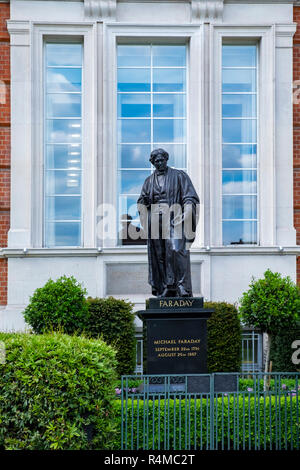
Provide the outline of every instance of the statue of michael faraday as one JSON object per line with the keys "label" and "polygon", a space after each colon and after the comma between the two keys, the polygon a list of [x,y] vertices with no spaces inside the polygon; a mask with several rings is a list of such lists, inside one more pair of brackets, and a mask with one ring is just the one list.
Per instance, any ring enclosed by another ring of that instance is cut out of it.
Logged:
{"label": "statue of michael faraday", "polygon": [[167,165],[169,154],[161,148],[151,151],[150,161],[156,169],[144,182],[140,196],[137,202],[142,227],[147,236],[149,273],[149,283],[152,287],[152,294],[158,297],[192,297],[190,258],[189,248],[194,241],[199,209],[199,198],[189,177],[184,171],[172,168]]}

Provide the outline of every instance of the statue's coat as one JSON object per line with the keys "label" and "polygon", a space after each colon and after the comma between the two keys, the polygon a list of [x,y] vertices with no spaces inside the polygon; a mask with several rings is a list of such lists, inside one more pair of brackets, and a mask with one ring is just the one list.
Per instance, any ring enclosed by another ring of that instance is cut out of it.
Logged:
{"label": "statue's coat", "polygon": [[[184,224],[188,217],[193,234],[196,230],[199,199],[190,178],[184,171],[175,169],[168,167],[165,176],[164,190],[166,202],[169,207],[179,204],[182,209],[182,216],[179,222],[182,226],[182,236],[180,239],[176,238],[175,219],[178,224],[178,218],[174,219],[174,215],[171,211],[170,218],[170,237],[163,241],[151,238],[151,204],[155,203],[154,199],[155,183],[155,172],[145,179],[140,196],[137,202],[147,208],[147,212],[145,211],[140,211],[141,223],[143,228],[147,230],[148,244],[148,249],[149,283],[152,287],[152,291],[154,295],[160,295],[166,286],[175,286],[182,285],[185,290],[192,296],[192,290],[190,268],[190,260],[189,251],[186,247],[186,242],[193,243],[195,236],[194,234],[187,239],[184,232]],[[146,212],[146,218],[142,215]],[[161,262],[164,257],[164,263]],[[162,256],[162,248],[164,252]]]}

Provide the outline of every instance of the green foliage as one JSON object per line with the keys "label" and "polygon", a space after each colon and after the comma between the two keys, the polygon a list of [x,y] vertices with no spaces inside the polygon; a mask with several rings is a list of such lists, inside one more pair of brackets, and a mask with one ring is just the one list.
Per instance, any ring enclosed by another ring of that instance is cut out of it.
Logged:
{"label": "green foliage", "polygon": [[104,341],[113,346],[117,351],[117,358],[118,364],[117,371],[119,375],[133,373],[135,368],[136,354],[136,346],[134,322],[133,303],[111,297],[103,299],[98,298],[86,300],[85,296],[88,292],[72,277],[63,276],[55,281],[51,279],[42,287],[36,290],[24,312],[25,321],[32,327],[34,333],[40,334],[51,331],[58,331],[69,334],[82,334],[91,338],[97,338],[102,337]]}
{"label": "green foliage", "polygon": [[134,314],[132,310],[133,304],[125,301],[116,299],[112,297],[104,298],[87,299],[89,313],[86,320],[85,329],[86,334],[91,337],[96,338],[100,336],[109,344],[113,345],[117,352],[116,356],[118,363],[117,371],[119,376],[132,374],[134,372],[136,360],[136,345],[134,321]]}
{"label": "green foliage", "polygon": [[32,296],[29,304],[24,311],[24,317],[26,322],[32,327],[34,332],[38,334],[53,330],[60,330],[65,333],[72,334],[76,332],[81,332],[84,328],[85,321],[88,311],[85,298],[86,290],[72,277],[63,276],[55,281],[51,279],[42,287],[37,289]]}
{"label": "green foliage", "polygon": [[[270,376],[268,376],[269,387],[269,391],[273,391],[277,393],[285,391],[295,391],[297,386],[300,387],[300,381],[296,382],[296,380],[292,378],[284,377],[281,376],[280,381],[279,378],[275,379]],[[239,379],[239,391],[262,391],[264,387],[264,382],[263,378],[254,380],[252,379]],[[300,391],[299,394],[300,396]],[[270,381],[269,378],[270,377]]]}
{"label": "green foliage", "polygon": [[7,335],[3,333],[0,337],[6,348],[6,363],[0,366],[0,443],[8,450],[24,449],[28,450],[73,449],[111,449],[116,429],[113,410],[115,371],[116,363],[114,350],[101,340],[90,340],[86,338],[52,333],[40,335],[17,334]]}
{"label": "green foliage", "polygon": [[[214,411],[214,445],[219,449],[229,449],[233,450],[247,448],[274,449],[276,444],[282,448],[295,448],[299,444],[298,415],[297,397],[288,395],[257,397],[249,392],[238,398],[233,394],[217,398],[213,401]],[[156,450],[161,449],[208,449],[210,445],[210,399],[204,398],[194,399],[190,397],[189,399],[147,400],[148,401],[128,399],[126,419],[127,431],[124,435],[124,448],[144,449]],[[121,429],[122,418],[121,411],[121,400],[117,400],[114,405],[119,422],[119,429]],[[121,439],[120,434],[116,434],[115,449],[121,449]]]}
{"label": "green foliage", "polygon": [[272,337],[277,334],[279,330],[290,328],[294,325],[299,318],[300,306],[300,290],[298,286],[293,283],[290,277],[282,277],[280,273],[267,270],[264,274],[264,278],[256,280],[253,277],[248,291],[244,293],[240,301],[240,313],[242,321],[248,326],[260,328],[264,332],[269,333]]}
{"label": "green foliage", "polygon": [[295,340],[300,340],[300,326],[299,324],[292,328],[288,328],[281,330],[274,336],[271,347],[270,359],[272,362],[272,371],[282,371],[293,372],[300,371],[300,365],[293,364],[292,359],[292,355],[296,350],[291,348],[292,344]]}
{"label": "green foliage", "polygon": [[214,311],[207,323],[208,331],[207,344],[208,342],[208,372],[238,372],[241,367],[241,327],[237,309],[234,305],[223,302],[209,302],[204,305],[205,308],[212,308]]}

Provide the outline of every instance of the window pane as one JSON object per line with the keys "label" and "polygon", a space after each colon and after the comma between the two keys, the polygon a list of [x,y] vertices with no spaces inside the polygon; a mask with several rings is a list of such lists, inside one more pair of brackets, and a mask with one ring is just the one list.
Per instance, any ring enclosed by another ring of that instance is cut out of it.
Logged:
{"label": "window pane", "polygon": [[224,170],[223,173],[223,194],[244,194],[246,193],[251,194],[255,194],[257,191],[257,185],[256,170],[247,171],[249,170],[238,171]]}
{"label": "window pane", "polygon": [[181,66],[186,66],[186,46],[163,46],[161,45],[157,46],[153,45],[153,66],[174,66],[172,67]]}
{"label": "window pane", "polygon": [[238,244],[257,244],[257,221],[224,221],[223,224],[223,245]]}
{"label": "window pane", "polygon": [[47,68],[46,74],[47,74],[47,93],[56,92],[81,92],[82,68]]}
{"label": "window pane", "polygon": [[186,100],[184,94],[153,94],[153,117],[185,117],[186,105]]}
{"label": "window pane", "polygon": [[153,92],[184,92],[186,84],[185,75],[185,69],[171,69],[164,68],[160,69],[153,69]]}
{"label": "window pane", "polygon": [[118,91],[125,92],[149,92],[150,90],[151,73],[150,69],[131,69],[118,69]]}
{"label": "window pane", "polygon": [[141,142],[145,143],[150,142],[151,136],[151,123],[150,119],[146,120],[142,119],[136,120],[138,119],[132,119],[128,120],[119,120],[118,122],[119,138],[119,142],[124,143]]}
{"label": "window pane", "polygon": [[256,70],[238,69],[223,69],[223,92],[234,92],[238,93],[245,92],[256,92]]}
{"label": "window pane", "polygon": [[49,120],[47,122],[47,141],[55,143],[76,143],[81,141],[81,121],[73,119],[72,120],[64,119]]}
{"label": "window pane", "polygon": [[257,124],[256,119],[251,120],[247,119],[240,120],[238,119],[227,119],[223,121],[223,142],[234,143],[255,143],[257,136],[256,137]]}
{"label": "window pane", "polygon": [[81,191],[81,172],[73,170],[69,171],[59,170],[48,170],[46,173],[46,192],[48,195],[55,194],[76,194],[80,195]]}
{"label": "window pane", "polygon": [[151,94],[118,94],[118,117],[151,117]]}
{"label": "window pane", "polygon": [[179,169],[186,169],[186,144],[171,144],[159,143],[155,143],[153,148],[159,148],[163,147],[169,154],[169,156],[168,165]]}
{"label": "window pane", "polygon": [[149,168],[149,161],[151,150],[151,145],[142,145],[136,144],[132,145],[118,145],[118,155],[121,168]]}
{"label": "window pane", "polygon": [[222,51],[223,51],[222,57],[223,67],[256,67],[256,50],[257,50],[255,45],[223,45]]}
{"label": "window pane", "polygon": [[47,66],[82,66],[82,44],[55,44],[47,43],[46,48]]}
{"label": "window pane", "polygon": [[80,223],[69,222],[57,222],[53,223],[46,223],[46,246],[50,247],[63,246],[80,246],[81,232],[81,228]]}
{"label": "window pane", "polygon": [[150,175],[150,171],[151,170],[147,171],[124,170],[120,172],[121,178],[121,193],[130,194],[134,194],[139,195],[141,191],[142,185],[143,184],[145,179]]}
{"label": "window pane", "polygon": [[223,105],[222,107],[223,117],[256,117],[256,95],[239,95],[237,94],[233,95],[227,94],[223,96]]}
{"label": "window pane", "polygon": [[223,147],[223,168],[256,168],[257,164],[257,145],[248,145],[242,144],[236,145],[225,144]]}
{"label": "window pane", "polygon": [[118,53],[118,66],[121,67],[128,66],[126,67],[137,66],[150,66],[151,62],[150,50],[151,50],[150,46],[146,45],[142,45],[138,46],[134,45],[119,45],[117,49]]}
{"label": "window pane", "polygon": [[47,117],[81,117],[81,94],[62,93],[58,94],[49,94],[47,97]]}
{"label": "window pane", "polygon": [[238,195],[240,196],[223,196],[223,219],[256,219],[257,215],[256,206],[257,208],[257,203],[256,196],[244,196]]}
{"label": "window pane", "polygon": [[170,119],[157,119],[153,121],[153,130],[154,140],[159,142],[183,142],[185,139],[185,120],[179,119],[174,120]]}
{"label": "window pane", "polygon": [[51,197],[51,196],[46,198],[46,211],[48,220],[71,220],[75,219],[79,221],[81,217],[81,198],[76,196],[59,196]]}
{"label": "window pane", "polygon": [[51,169],[81,169],[81,144],[58,145],[52,144],[48,144],[46,147],[46,168]]}

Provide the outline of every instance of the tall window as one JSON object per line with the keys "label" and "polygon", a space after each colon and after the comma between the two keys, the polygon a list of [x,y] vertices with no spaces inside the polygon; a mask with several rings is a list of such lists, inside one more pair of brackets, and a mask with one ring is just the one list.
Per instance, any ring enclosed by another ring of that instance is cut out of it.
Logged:
{"label": "tall window", "polygon": [[82,150],[81,146],[82,138],[82,44],[52,43],[45,43],[45,60],[46,64],[45,77],[45,173],[44,177],[45,191],[45,230],[44,240],[45,246],[51,247],[60,246],[81,246],[81,240],[82,158]]}
{"label": "tall window", "polygon": [[119,203],[119,219],[120,237],[123,244],[138,243],[127,237],[129,223],[139,226],[136,202],[144,180],[153,170],[149,161],[150,152],[156,148],[164,148],[170,154],[169,165],[181,169],[186,169],[186,46],[182,45],[118,45],[118,167]]}
{"label": "tall window", "polygon": [[222,176],[223,220],[223,245],[238,244],[257,244],[257,238],[257,47],[253,45],[223,45],[222,64],[222,103],[223,167]]}

